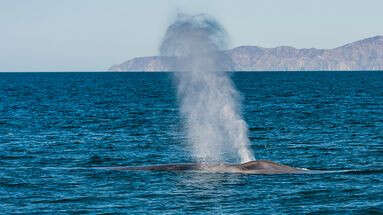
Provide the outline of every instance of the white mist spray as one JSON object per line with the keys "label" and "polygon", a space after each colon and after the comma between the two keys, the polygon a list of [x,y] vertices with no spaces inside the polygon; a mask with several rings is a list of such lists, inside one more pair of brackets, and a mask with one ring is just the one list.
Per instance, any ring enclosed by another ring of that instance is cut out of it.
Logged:
{"label": "white mist spray", "polygon": [[176,21],[169,26],[160,48],[161,56],[176,57],[175,75],[180,103],[180,110],[185,119],[186,125],[185,125],[187,137],[193,148],[193,155],[198,162],[246,162],[254,159],[252,152],[249,149],[249,140],[247,135],[248,131],[246,122],[241,118],[238,98],[238,94],[233,85],[228,75],[225,71],[231,68],[230,58],[226,57],[223,51],[227,48],[227,33],[217,21],[206,15],[201,15],[191,16],[182,14],[177,16]]}

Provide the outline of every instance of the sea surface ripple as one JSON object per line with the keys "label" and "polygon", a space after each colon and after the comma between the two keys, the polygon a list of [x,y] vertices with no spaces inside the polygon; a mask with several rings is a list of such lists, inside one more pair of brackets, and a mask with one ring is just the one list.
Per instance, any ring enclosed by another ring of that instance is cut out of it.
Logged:
{"label": "sea surface ripple", "polygon": [[159,172],[115,171],[90,167],[180,163],[192,161],[189,147],[186,142],[171,73],[0,73],[0,213],[53,214],[103,213],[116,214],[289,214],[311,213],[316,214],[383,214],[383,72],[280,72],[232,73],[234,83],[242,95],[242,112],[249,126],[251,146],[256,158],[271,160],[292,166],[320,170],[334,171],[326,174],[273,175],[214,174],[194,172]]}

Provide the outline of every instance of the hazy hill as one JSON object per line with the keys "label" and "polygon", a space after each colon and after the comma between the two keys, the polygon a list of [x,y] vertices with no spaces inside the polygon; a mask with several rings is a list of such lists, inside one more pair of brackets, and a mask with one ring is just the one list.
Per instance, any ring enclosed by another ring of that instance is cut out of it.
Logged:
{"label": "hazy hill", "polygon": [[[293,47],[286,46],[282,46],[274,48],[264,48],[256,46],[242,46],[225,51],[232,60],[234,71],[296,71],[319,70],[383,70],[383,36],[376,36],[374,37],[365,39],[351,43],[332,49],[297,49]],[[153,57],[139,57],[129,60],[118,65],[113,66],[108,70],[115,71],[174,71],[175,59],[168,57],[161,57],[155,56]]]}

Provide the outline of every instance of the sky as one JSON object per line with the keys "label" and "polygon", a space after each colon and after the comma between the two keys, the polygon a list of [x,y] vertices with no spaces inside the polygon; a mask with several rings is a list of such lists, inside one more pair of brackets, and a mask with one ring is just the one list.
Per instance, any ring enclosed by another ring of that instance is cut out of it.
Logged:
{"label": "sky", "polygon": [[225,28],[230,36],[230,48],[242,45],[254,45],[266,47],[274,47],[284,45],[293,46],[297,48],[332,48],[365,38],[383,34],[383,0],[219,0],[64,0],[0,0],[0,71],[103,71],[114,65],[135,57],[157,55],[159,46],[167,27],[175,18],[178,13],[198,14],[206,13],[216,18]]}

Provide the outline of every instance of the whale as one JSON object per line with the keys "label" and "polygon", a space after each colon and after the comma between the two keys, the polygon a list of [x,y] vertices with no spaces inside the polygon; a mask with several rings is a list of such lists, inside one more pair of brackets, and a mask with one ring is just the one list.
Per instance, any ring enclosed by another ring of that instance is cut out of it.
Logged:
{"label": "whale", "polygon": [[107,169],[119,170],[136,171],[197,171],[219,173],[230,173],[253,174],[295,174],[308,173],[310,170],[303,168],[297,168],[281,164],[266,160],[256,160],[238,164],[220,164],[200,163],[166,164],[157,165],[137,166],[130,166],[108,167]]}

